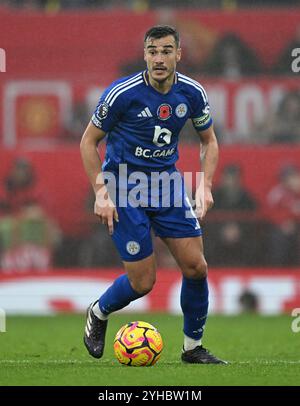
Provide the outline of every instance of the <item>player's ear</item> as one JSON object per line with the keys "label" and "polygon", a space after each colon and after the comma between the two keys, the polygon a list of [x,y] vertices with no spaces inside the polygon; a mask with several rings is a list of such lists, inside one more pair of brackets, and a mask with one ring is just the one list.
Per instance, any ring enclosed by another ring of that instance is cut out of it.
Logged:
{"label": "player's ear", "polygon": [[146,61],[146,48],[144,48],[144,61]]}
{"label": "player's ear", "polygon": [[181,59],[181,48],[178,48],[176,52],[176,62],[178,63]]}

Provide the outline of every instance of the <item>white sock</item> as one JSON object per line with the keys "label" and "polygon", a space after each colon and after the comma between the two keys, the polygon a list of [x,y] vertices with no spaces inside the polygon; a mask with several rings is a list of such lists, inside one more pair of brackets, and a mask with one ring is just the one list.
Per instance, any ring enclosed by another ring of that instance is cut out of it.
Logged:
{"label": "white sock", "polygon": [[92,309],[92,310],[95,315],[95,316],[101,320],[107,320],[108,318],[108,316],[102,313],[99,307],[99,305],[98,300],[94,305]]}
{"label": "white sock", "polygon": [[201,339],[197,340],[191,338],[185,335],[184,336],[184,346],[183,346],[185,351],[187,351],[192,350],[198,346],[201,346]]}

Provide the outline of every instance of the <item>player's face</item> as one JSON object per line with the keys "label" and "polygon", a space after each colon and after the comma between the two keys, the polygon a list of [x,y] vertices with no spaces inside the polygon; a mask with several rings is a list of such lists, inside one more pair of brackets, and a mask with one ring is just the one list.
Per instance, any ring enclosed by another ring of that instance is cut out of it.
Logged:
{"label": "player's face", "polygon": [[146,61],[149,74],[152,78],[154,80],[158,82],[163,82],[173,76],[175,71],[177,62],[179,62],[181,55],[181,49],[177,48],[174,37],[170,35],[159,39],[148,38],[145,43],[144,56],[144,60]]}

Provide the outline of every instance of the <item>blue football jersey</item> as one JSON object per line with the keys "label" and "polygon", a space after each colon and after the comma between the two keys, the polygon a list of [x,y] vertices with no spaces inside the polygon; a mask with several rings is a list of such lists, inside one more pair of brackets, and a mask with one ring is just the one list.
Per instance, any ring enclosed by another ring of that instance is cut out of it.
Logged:
{"label": "blue football jersey", "polygon": [[118,171],[118,164],[127,164],[132,170],[153,171],[162,171],[173,167],[178,158],[178,141],[179,133],[190,117],[196,130],[205,130],[211,126],[212,120],[209,110],[208,97],[203,87],[196,81],[182,74],[176,72],[174,83],[168,94],[162,94],[149,84],[147,71],[139,73],[116,81],[104,91],[91,120],[96,127],[107,133],[107,144],[105,160],[103,164],[103,171]]}

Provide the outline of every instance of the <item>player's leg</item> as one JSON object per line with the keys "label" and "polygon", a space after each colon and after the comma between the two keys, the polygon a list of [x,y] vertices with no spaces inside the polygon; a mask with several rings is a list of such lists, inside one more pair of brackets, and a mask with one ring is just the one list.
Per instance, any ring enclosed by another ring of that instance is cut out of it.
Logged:
{"label": "player's leg", "polygon": [[199,235],[198,237],[180,238],[163,238],[163,239],[180,268],[182,273],[182,284],[180,301],[184,317],[184,332],[185,336],[184,349],[188,350],[192,349],[201,344],[201,340],[207,316],[208,308],[208,295],[207,272],[207,264],[204,257],[202,239]]}
{"label": "player's leg", "polygon": [[191,363],[226,363],[210,353],[203,347],[201,342],[207,317],[208,307],[208,298],[207,265],[203,251],[203,244],[201,235],[187,238],[163,238],[170,251],[174,257],[180,268],[183,276],[180,300],[184,318],[184,350],[182,354],[182,360]]}
{"label": "player's leg", "polygon": [[100,358],[103,354],[105,342],[105,337],[109,313],[110,314],[125,307],[133,301],[145,295],[150,292],[155,282],[156,266],[154,255],[153,254],[146,258],[135,262],[123,262],[125,267],[126,273],[118,277],[113,283],[101,296],[96,302],[92,303],[88,309],[87,320],[87,324],[85,329],[84,342],[90,354],[96,358]]}
{"label": "player's leg", "polygon": [[116,247],[122,259],[126,273],[117,278],[114,282],[99,299],[99,313],[100,318],[106,318],[109,314],[126,306],[132,301],[143,296],[151,290],[155,279],[155,257],[154,259],[150,227],[150,223],[147,215],[142,208],[134,208],[129,206],[125,208],[118,208],[119,222],[115,225],[115,229],[112,237]]}
{"label": "player's leg", "polygon": [[113,283],[88,309],[86,328],[85,329],[84,342],[90,354],[99,359],[103,354],[108,315],[127,306],[129,303],[145,295],[151,290],[155,280],[155,261],[153,252],[149,221],[143,210],[136,208],[118,208],[119,219],[119,223],[115,224],[115,229],[112,237],[119,252],[123,260],[126,273],[118,277]]}
{"label": "player's leg", "polygon": [[178,264],[182,272],[181,304],[184,318],[184,351],[182,355],[182,359],[187,362],[196,363],[224,363],[215,357],[202,347],[201,341],[207,316],[208,306],[208,297],[207,266],[203,251],[202,232],[201,228],[183,187],[181,196],[179,197],[174,193],[178,203],[178,199],[182,199],[181,204],[161,209],[152,219],[152,225],[156,235],[160,237],[167,245]]}
{"label": "player's leg", "polygon": [[149,256],[141,260],[133,262],[129,262],[123,261],[124,266],[126,273],[118,277],[108,289],[101,296],[97,304],[93,309],[95,314],[101,319],[106,320],[109,314],[125,307],[131,302],[145,295],[152,290],[152,288],[155,282],[155,278],[156,268],[154,255],[152,254]]}

